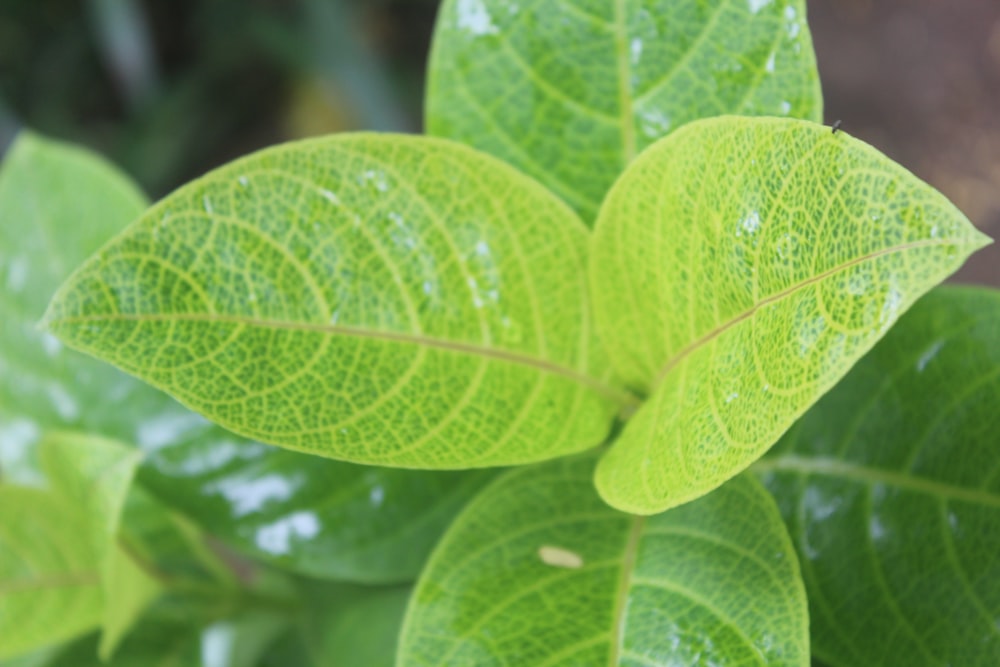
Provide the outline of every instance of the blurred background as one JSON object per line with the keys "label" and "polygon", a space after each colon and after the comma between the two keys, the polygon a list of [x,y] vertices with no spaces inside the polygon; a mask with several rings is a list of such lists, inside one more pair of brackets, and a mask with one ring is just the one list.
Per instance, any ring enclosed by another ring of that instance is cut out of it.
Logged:
{"label": "blurred background", "polygon": [[[437,4],[434,0],[0,0],[0,153],[21,126],[87,145],[108,156],[134,176],[154,198],[215,166],[260,147],[293,138],[357,129],[420,132],[424,70]],[[983,231],[1000,236],[1000,3],[995,0],[811,0],[808,4],[826,102],[827,121],[842,120],[844,130],[874,145],[947,194]],[[955,278],[960,281],[1000,285],[1000,243],[976,254]]]}

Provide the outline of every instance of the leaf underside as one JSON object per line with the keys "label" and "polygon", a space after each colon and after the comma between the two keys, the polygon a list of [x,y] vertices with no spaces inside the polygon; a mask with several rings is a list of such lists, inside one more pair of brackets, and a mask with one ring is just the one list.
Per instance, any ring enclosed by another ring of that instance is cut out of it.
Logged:
{"label": "leaf underside", "polygon": [[601,495],[616,508],[643,514],[661,511],[705,494],[752,463],[863,355],[919,296],[957,269],[970,253],[989,242],[947,199],[866,144],[807,121],[725,117],[692,123],[647,150],[617,182],[604,206],[593,237],[591,264],[595,319],[619,376],[637,390],[650,395],[598,466],[596,481]]}
{"label": "leaf underside", "polygon": [[917,667],[947,664],[988,667],[1000,664],[1000,456],[997,437],[1000,423],[1000,291],[965,288],[940,288],[925,296],[856,367],[791,429],[755,468],[776,497],[800,556],[809,596],[815,652],[830,666]]}
{"label": "leaf underside", "polygon": [[510,471],[484,490],[457,519],[438,546],[413,593],[401,637],[398,667],[426,665],[718,665],[807,666],[809,661],[805,594],[792,548],[773,502],[754,478],[742,475],[706,498],[671,512],[648,518],[625,515],[605,505],[594,490],[591,478],[595,457],[589,455]]}
{"label": "leaf underside", "polygon": [[422,137],[360,134],[319,139],[271,148],[223,167],[166,198],[88,261],[60,290],[46,315],[46,326],[65,342],[111,362],[162,389],[227,428],[262,441],[343,460],[408,467],[437,468],[501,465],[549,458],[593,446],[604,437],[621,395],[602,381],[608,371],[590,327],[585,269],[586,229],[570,211],[539,186],[498,161],[451,142]]}
{"label": "leaf underside", "polygon": [[428,133],[454,139],[498,156],[536,178],[574,207],[583,219],[591,223],[608,188],[639,151],[689,121],[724,114],[783,116],[820,121],[823,101],[803,0],[750,1],[740,0],[627,0],[593,3],[571,0],[555,3],[512,3],[505,0],[449,0],[442,4],[435,30],[426,100]]}

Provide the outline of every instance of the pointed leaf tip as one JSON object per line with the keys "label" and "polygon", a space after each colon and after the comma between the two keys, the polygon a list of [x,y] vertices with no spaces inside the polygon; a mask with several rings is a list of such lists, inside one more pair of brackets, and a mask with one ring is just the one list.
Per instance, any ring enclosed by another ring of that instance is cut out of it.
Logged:
{"label": "pointed leaf tip", "polygon": [[606,434],[623,392],[607,380],[611,372],[591,326],[586,277],[587,230],[573,212],[538,184],[498,160],[454,142],[419,136],[357,134],[315,139],[266,149],[217,170],[166,197],[96,254],[66,282],[50,306],[44,324],[63,341],[134,374],[228,429],[267,443],[347,461],[415,468],[488,467],[546,459],[595,446]]}
{"label": "pointed leaf tip", "polygon": [[601,211],[592,243],[591,275],[596,323],[621,378],[651,395],[601,461],[595,479],[601,495],[616,508],[642,515],[659,512],[704,494],[750,465],[878,340],[920,295],[955,271],[972,252],[990,242],[945,197],[863,142],[805,121],[724,117],[690,124],[645,151],[616,183]]}

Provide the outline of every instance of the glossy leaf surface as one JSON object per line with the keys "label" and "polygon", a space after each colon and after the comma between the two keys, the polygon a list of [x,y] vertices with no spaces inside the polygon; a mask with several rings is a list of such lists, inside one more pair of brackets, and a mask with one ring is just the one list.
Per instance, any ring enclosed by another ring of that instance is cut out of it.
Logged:
{"label": "glossy leaf surface", "polygon": [[404,622],[398,665],[634,665],[738,665],[809,665],[806,600],[793,550],[776,508],[764,489],[751,476],[741,476],[693,504],[650,518],[625,515],[605,505],[592,485],[593,455],[513,470],[499,478],[469,505],[446,534],[418,582]]}
{"label": "glossy leaf surface", "polygon": [[616,369],[627,384],[650,396],[600,463],[595,477],[601,495],[615,507],[637,513],[654,513],[703,495],[751,464],[864,354],[918,297],[958,268],[970,253],[989,242],[947,199],[869,146],[851,137],[805,121],[724,117],[690,124],[646,151],[617,182],[603,208],[593,238],[592,275],[595,317]]}
{"label": "glossy leaf surface", "polygon": [[97,560],[102,596],[102,634],[99,654],[106,659],[148,604],[160,594],[160,585],[122,550],[118,538],[125,501],[141,456],[139,452],[113,441],[93,436],[63,432],[43,437],[40,453],[41,463],[50,487],[83,513],[92,552]]}
{"label": "glossy leaf surface", "polygon": [[142,417],[180,409],[173,401],[111,367],[64,348],[56,338],[35,328],[53,294],[73,269],[147,207],[144,197],[125,175],[93,153],[23,132],[8,152],[0,169],[0,461],[13,473],[18,475],[19,461],[47,428],[64,428],[99,433],[132,443]]}
{"label": "glossy leaf surface", "polygon": [[514,3],[508,0],[448,0],[440,8],[430,62],[426,112],[429,133],[456,139],[502,158],[543,182],[591,223],[608,188],[630,161],[646,146],[689,121],[722,114],[784,116],[821,120],[822,102],[811,40],[805,20],[805,2],[798,0],[634,0],[611,2]]}
{"label": "glossy leaf surface", "polygon": [[413,581],[437,539],[467,500],[493,475],[492,471],[448,472],[402,470],[363,466],[307,456],[263,444],[242,442],[239,438],[219,438],[207,444],[198,436],[197,419],[189,435],[169,447],[150,449],[141,476],[143,483],[161,498],[195,520],[209,532],[242,551],[294,571],[314,577],[373,582]]}
{"label": "glossy leaf surface", "polygon": [[591,332],[586,283],[586,229],[571,211],[538,185],[498,161],[454,143],[424,137],[348,134],[276,147],[236,161],[166,197],[86,263],[62,288],[47,312],[46,326],[64,341],[132,372],[226,427],[263,441],[343,460],[410,467],[440,468],[497,465],[549,458],[593,446],[605,435],[620,395],[601,381],[607,372]]}
{"label": "glossy leaf surface", "polygon": [[920,300],[839,385],[812,408],[755,468],[777,499],[801,558],[811,606],[812,635],[816,653],[832,666],[915,667],[946,664],[985,667],[1000,664],[1000,461],[1000,291],[941,287]]}
{"label": "glossy leaf surface", "polygon": [[98,626],[102,617],[102,602],[98,561],[91,548],[85,518],[77,508],[63,498],[39,489],[0,484],[0,626],[6,630],[0,634],[0,658],[15,656],[52,643],[72,638]]}

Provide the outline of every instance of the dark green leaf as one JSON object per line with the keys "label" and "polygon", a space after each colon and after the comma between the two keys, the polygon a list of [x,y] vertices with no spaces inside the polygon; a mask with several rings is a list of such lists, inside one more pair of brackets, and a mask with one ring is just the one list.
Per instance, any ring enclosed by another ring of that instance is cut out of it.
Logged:
{"label": "dark green leaf", "polygon": [[840,667],[912,667],[950,665],[993,667],[1000,664],[1000,392],[1000,291],[942,287],[923,298],[835,389],[814,406],[755,468],[777,498],[800,555],[809,594],[814,648],[826,663]]}
{"label": "dark green leaf", "polygon": [[409,581],[415,578],[434,544],[461,506],[494,474],[490,471],[460,472],[426,472],[360,466],[303,455],[260,444],[242,442],[237,438],[220,438],[207,444],[204,438],[195,437],[168,447],[150,451],[142,473],[143,484],[212,533],[240,550],[299,573],[316,577],[371,582]]}
{"label": "dark green leaf", "polygon": [[411,587],[376,588],[345,585],[331,585],[317,586],[306,583],[311,588],[310,603],[303,621],[302,636],[310,658],[309,667],[394,667],[398,638]]}

